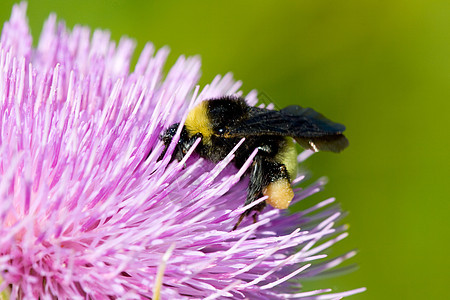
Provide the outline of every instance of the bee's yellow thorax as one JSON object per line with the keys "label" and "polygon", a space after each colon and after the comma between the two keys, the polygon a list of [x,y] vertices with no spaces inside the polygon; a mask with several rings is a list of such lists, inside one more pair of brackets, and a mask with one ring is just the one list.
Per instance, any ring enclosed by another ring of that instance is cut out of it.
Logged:
{"label": "bee's yellow thorax", "polygon": [[213,133],[212,125],[208,116],[208,106],[207,101],[203,101],[189,112],[185,123],[186,129],[190,137],[197,133],[201,133],[203,136],[203,143],[209,143],[210,138]]}

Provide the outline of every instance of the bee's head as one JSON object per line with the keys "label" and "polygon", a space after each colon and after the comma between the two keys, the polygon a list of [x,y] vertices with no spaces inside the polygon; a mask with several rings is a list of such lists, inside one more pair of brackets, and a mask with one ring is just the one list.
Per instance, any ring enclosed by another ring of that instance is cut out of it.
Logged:
{"label": "bee's head", "polygon": [[164,143],[166,145],[170,144],[171,141],[175,135],[178,127],[179,125],[179,123],[175,123],[177,124],[173,124],[163,132],[160,136],[160,141],[161,139]]}

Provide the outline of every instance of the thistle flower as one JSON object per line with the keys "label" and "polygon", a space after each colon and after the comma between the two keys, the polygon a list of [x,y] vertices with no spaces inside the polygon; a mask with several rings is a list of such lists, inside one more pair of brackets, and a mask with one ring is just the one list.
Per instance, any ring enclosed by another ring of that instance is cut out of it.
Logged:
{"label": "thistle flower", "polygon": [[[273,209],[263,211],[257,223],[247,220],[236,231],[230,231],[242,211],[248,180],[243,176],[251,160],[240,171],[229,165],[234,153],[215,166],[190,152],[182,162],[158,159],[164,147],[159,137],[162,130],[185,116],[191,106],[205,99],[231,94],[240,95],[240,82],[235,82],[230,75],[218,77],[201,89],[196,85],[200,70],[200,59],[180,57],[167,75],[163,75],[163,66],[169,51],[165,48],[156,52],[150,43],[145,46],[133,71],[129,72],[134,43],[125,37],[116,46],[106,31],[95,30],[91,36],[89,28],[77,26],[70,31],[52,15],[45,23],[37,48],[33,49],[26,18],[26,4],[13,7],[11,19],[3,27],[0,44],[0,286],[3,296],[13,299],[210,299],[220,298],[283,299],[289,298],[336,299],[360,292],[365,289],[329,294],[329,290],[301,291],[299,282],[306,277],[312,277],[355,255],[354,251],[328,261],[323,251],[346,236],[345,227],[334,224],[342,215],[337,205],[317,211],[335,201],[327,199],[306,210],[291,214]],[[322,180],[302,190],[298,188],[294,201],[299,201],[321,190]],[[252,105],[257,103],[256,92],[251,92],[245,98]]]}

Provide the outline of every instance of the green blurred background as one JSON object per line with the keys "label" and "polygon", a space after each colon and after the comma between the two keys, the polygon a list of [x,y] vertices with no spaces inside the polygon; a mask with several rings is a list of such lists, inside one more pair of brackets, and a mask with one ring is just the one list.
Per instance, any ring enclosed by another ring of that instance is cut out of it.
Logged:
{"label": "green blurred background", "polygon": [[[306,163],[315,178],[326,174],[330,181],[320,198],[335,196],[349,214],[345,221],[351,225],[349,237],[334,248],[331,255],[357,248],[360,253],[351,262],[359,264],[359,270],[343,276],[305,283],[308,288],[329,287],[339,291],[366,286],[368,291],[350,299],[449,299],[450,260],[447,254],[449,246],[449,173],[450,55],[450,1],[372,0],[325,1],[321,0],[273,1],[88,1],[32,1],[28,4],[28,14],[35,45],[43,23],[50,12],[54,12],[71,27],[79,23],[111,30],[114,40],[126,34],[138,42],[137,54],[141,51],[146,41],[151,41],[159,48],[168,44],[171,48],[170,65],[180,54],[201,55],[203,63],[201,85],[210,82],[215,75],[231,72],[244,83],[243,90],[257,89],[279,106],[294,103],[312,107],[334,120],[345,123],[351,146],[340,155],[318,153]],[[8,20],[13,1],[3,0],[0,4],[1,21]]]}

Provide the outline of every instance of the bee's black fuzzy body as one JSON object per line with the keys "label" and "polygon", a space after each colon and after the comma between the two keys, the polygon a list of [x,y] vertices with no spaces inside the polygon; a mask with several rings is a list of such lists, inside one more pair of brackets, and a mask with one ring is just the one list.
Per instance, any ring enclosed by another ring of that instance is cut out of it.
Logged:
{"label": "bee's black fuzzy body", "polygon": [[[343,133],[345,126],[330,121],[310,108],[304,109],[298,106],[291,106],[279,111],[259,108],[248,106],[242,98],[226,96],[218,99],[205,100],[189,112],[185,124],[182,129],[179,141],[172,157],[180,161],[199,136],[202,140],[195,150],[199,155],[215,163],[224,159],[242,138],[246,138],[244,142],[235,153],[234,163],[238,169],[244,164],[254,150],[258,147],[258,152],[248,172],[250,179],[247,197],[245,204],[251,203],[264,195],[269,197],[266,202],[276,208],[287,208],[294,195],[289,182],[296,176],[296,169],[297,165],[294,139],[304,148],[311,149],[317,151],[321,150],[339,152],[349,144]],[[167,129],[161,137],[167,148],[175,134],[179,125],[177,122]],[[235,227],[236,228],[245,216],[254,211],[261,211],[266,203],[262,202],[248,210],[241,216]]]}

